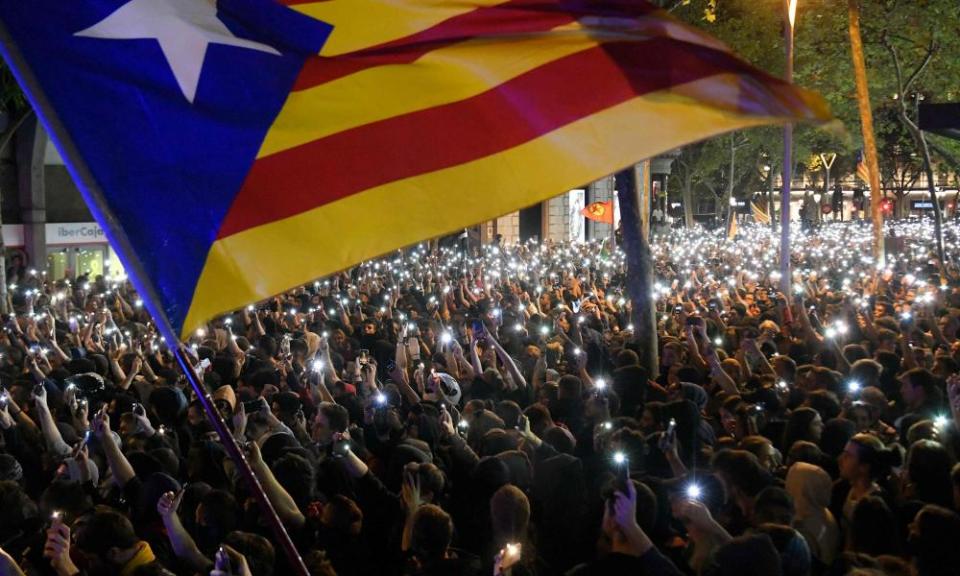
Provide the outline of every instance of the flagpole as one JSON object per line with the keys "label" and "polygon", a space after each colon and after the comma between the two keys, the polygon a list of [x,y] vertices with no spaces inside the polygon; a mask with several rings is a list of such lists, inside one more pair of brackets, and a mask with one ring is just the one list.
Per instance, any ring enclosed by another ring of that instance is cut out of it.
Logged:
{"label": "flagpole", "polygon": [[172,351],[229,455],[248,484],[297,576],[310,576],[306,566],[257,478],[232,435],[221,418],[186,354],[186,350],[165,314],[157,294],[128,239],[110,212],[102,191],[18,49],[2,21],[0,21],[0,46],[14,74],[50,138],[65,161],[66,166],[96,220],[104,230],[111,245],[117,253],[131,282],[143,300],[168,348]]}
{"label": "flagpole", "polygon": [[[792,189],[792,171],[793,123],[788,123],[784,126],[783,135],[783,158],[781,206],[780,286],[781,292],[791,299],[792,276],[791,271],[791,232],[790,228]],[[794,31],[796,0],[785,0],[786,30],[786,68],[785,79],[791,85],[793,81]]]}

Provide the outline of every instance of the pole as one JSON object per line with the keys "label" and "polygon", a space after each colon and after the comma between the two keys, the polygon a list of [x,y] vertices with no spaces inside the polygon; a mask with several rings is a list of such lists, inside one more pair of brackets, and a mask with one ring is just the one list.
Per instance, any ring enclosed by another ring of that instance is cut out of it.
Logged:
{"label": "pole", "polygon": [[854,65],[858,102],[865,156],[869,173],[871,193],[871,213],[874,235],[874,257],[877,264],[881,266],[885,264],[883,229],[883,218],[881,208],[882,198],[881,194],[879,166],[874,133],[872,114],[860,26],[860,9],[859,0],[848,0],[849,26],[852,59]]}
{"label": "pole", "polygon": [[651,161],[648,159],[635,165],[633,169],[634,171],[634,178],[639,196],[639,206],[642,231],[645,240],[649,243],[650,233],[650,220],[651,192],[650,171]]}
{"label": "pole", "polygon": [[613,257],[616,247],[616,208],[618,200],[616,192],[616,184],[615,179],[613,179],[610,192],[611,218],[610,243],[609,250],[611,258]]}
{"label": "pole", "polygon": [[309,573],[300,555],[260,483],[233,436],[226,426],[188,357],[185,347],[176,338],[174,334],[164,336],[169,342],[172,335],[174,344],[171,348],[179,365],[197,396],[206,413],[208,419],[214,427],[219,436],[224,447],[250,488],[276,537],[285,553],[294,573],[300,576],[309,576]]}
{"label": "pole", "polygon": [[[784,127],[783,145],[784,155],[782,174],[783,186],[781,198],[781,211],[780,286],[781,292],[789,298],[791,293],[792,277],[791,271],[790,222],[790,207],[791,201],[793,125],[788,123]],[[785,12],[787,17],[786,38],[786,65],[785,80],[789,83],[793,83],[794,26],[796,6],[796,0],[785,0]]]}
{"label": "pole", "polygon": [[770,226],[772,231],[775,232],[777,227],[774,195],[775,191],[774,180],[775,174],[773,165],[771,163],[768,173],[768,190],[767,199],[768,213],[770,217]]}
{"label": "pole", "polygon": [[642,195],[642,183],[636,181],[636,173],[632,168],[622,172],[622,184],[617,187],[621,213],[622,242],[625,253],[628,273],[627,289],[633,305],[632,318],[634,325],[634,341],[638,347],[637,351],[640,358],[640,365],[648,368],[650,378],[657,378],[659,367],[656,311],[651,298],[654,274],[650,246],[642,232],[639,203]]}
{"label": "pole", "polygon": [[[836,158],[836,153],[832,153],[826,154],[822,153],[819,155],[825,169],[825,184],[823,196],[832,206],[832,194],[830,186],[830,173],[832,166]],[[837,212],[833,212],[833,219],[837,221]],[[841,207],[842,205],[842,198],[841,200]]]}
{"label": "pole", "polygon": [[200,383],[199,379],[186,357],[176,333],[167,319],[157,292],[144,270],[123,229],[111,213],[103,192],[74,143],[6,29],[0,21],[0,43],[11,69],[27,96],[49,136],[56,146],[91,212],[103,229],[111,245],[118,253],[131,281],[143,299],[160,332],[177,359],[198,396],[207,414],[240,472],[250,482],[250,486],[282,547],[287,554],[290,565],[297,576],[310,576],[305,565],[262,488]]}
{"label": "pole", "polygon": [[[7,315],[8,311],[7,282],[5,268],[5,260],[6,248],[2,238],[2,218],[0,218],[0,313]],[[4,134],[0,140],[0,156],[16,134],[19,129],[24,123],[33,113],[33,109],[28,107]]]}

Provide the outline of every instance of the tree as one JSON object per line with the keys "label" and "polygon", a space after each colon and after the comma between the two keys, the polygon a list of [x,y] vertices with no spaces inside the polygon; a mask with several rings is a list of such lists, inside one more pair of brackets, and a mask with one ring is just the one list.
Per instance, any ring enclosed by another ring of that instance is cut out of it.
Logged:
{"label": "tree", "polygon": [[903,218],[905,198],[921,176],[923,169],[922,164],[914,148],[914,144],[910,135],[901,123],[896,120],[897,111],[890,105],[885,105],[875,110],[875,116],[878,121],[876,134],[882,187],[885,192],[892,192],[895,198],[894,211],[894,219]]}
{"label": "tree", "polygon": [[921,78],[940,48],[936,39],[932,36],[922,57],[911,71],[901,60],[901,49],[890,35],[884,34],[883,43],[889,53],[894,66],[896,82],[896,104],[897,116],[909,133],[922,157],[922,163],[930,195],[934,219],[938,256],[941,266],[945,264],[942,229],[942,215],[934,182],[934,174],[929,147],[922,132],[908,109],[908,97],[918,103],[920,95],[910,93],[912,86]]}
{"label": "tree", "polygon": [[[955,79],[960,75],[960,37],[956,29],[960,16],[960,5],[954,0],[871,0],[862,4],[863,35],[874,109],[890,103],[897,90],[895,65],[883,40],[888,38],[895,42],[904,61],[915,62],[921,60],[931,38],[937,39],[937,50],[928,66],[928,71],[913,82],[912,91],[924,94],[928,102],[956,100],[960,95]],[[798,125],[795,132],[796,159],[821,152],[836,152],[839,157],[832,175],[841,177],[855,170],[854,152],[859,148],[859,119],[854,78],[848,43],[846,3],[833,0],[800,0],[797,19],[795,51],[795,80],[797,84],[818,92],[828,101],[834,114],[846,129],[845,133],[826,131],[817,126]],[[686,22],[704,29],[724,42],[741,57],[774,76],[782,76],[784,65],[782,0],[725,0],[715,7],[715,21],[703,16],[710,3],[705,0],[691,0],[675,7],[673,14]],[[949,162],[955,171],[960,170],[960,143],[932,138],[927,141],[935,160]],[[877,122],[877,133],[887,129],[882,123],[901,123],[896,117],[887,117]],[[779,156],[779,146],[765,147],[772,159]],[[753,140],[761,128],[744,132]],[[745,158],[752,152],[741,149],[737,157]],[[915,143],[913,150],[921,154]]]}
{"label": "tree", "polygon": [[723,160],[723,150],[719,139],[712,139],[696,143],[684,147],[675,161],[672,176],[668,182],[668,187],[678,187],[681,194],[684,213],[685,226],[689,228],[694,225],[694,209],[701,190],[706,191],[713,174],[718,170]]}

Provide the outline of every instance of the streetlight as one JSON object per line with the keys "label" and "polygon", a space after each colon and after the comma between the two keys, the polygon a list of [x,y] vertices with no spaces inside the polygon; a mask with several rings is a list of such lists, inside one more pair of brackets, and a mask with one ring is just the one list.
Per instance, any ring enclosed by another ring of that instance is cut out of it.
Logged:
{"label": "streetlight", "polygon": [[[820,153],[819,156],[826,172],[826,177],[825,181],[824,194],[829,196],[831,194],[830,181],[830,171],[836,158],[836,153]],[[840,211],[842,211],[842,196],[840,202]],[[834,220],[837,220],[837,213],[834,211]],[[840,218],[842,221],[842,214]]]}
{"label": "streetlight", "polygon": [[[781,199],[781,248],[780,252],[781,290],[784,294],[789,294],[790,282],[792,277],[790,269],[790,209],[791,199],[793,126],[789,123],[784,126],[784,157],[782,174],[783,188]],[[787,26],[785,42],[786,46],[786,66],[785,79],[788,83],[793,84],[793,56],[794,50],[793,41],[797,4],[797,0],[784,0],[786,10]]]}

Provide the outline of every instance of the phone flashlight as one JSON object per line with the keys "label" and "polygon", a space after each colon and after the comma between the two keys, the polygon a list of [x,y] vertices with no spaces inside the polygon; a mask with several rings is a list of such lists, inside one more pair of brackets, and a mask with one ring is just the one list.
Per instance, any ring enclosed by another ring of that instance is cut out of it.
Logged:
{"label": "phone flashlight", "polygon": [[695,500],[699,500],[702,494],[702,490],[700,486],[694,483],[690,483],[686,488],[686,495],[688,499]]}

